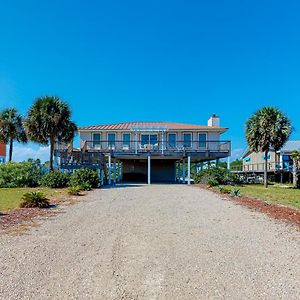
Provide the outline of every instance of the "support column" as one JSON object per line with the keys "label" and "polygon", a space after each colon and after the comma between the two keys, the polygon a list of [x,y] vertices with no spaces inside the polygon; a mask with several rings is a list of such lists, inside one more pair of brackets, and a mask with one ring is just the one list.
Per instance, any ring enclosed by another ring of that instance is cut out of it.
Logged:
{"label": "support column", "polygon": [[119,160],[118,162],[118,180],[119,184],[121,180],[121,164]]}
{"label": "support column", "polygon": [[180,160],[178,163],[178,170],[177,175],[178,183],[182,182],[181,181],[181,171]]}
{"label": "support column", "polygon": [[116,183],[116,158],[114,158],[113,171],[113,182],[115,186]]}
{"label": "support column", "polygon": [[108,184],[111,185],[111,156],[109,153],[108,160]]}
{"label": "support column", "polygon": [[123,162],[121,162],[120,167],[120,180],[123,181]]}
{"label": "support column", "polygon": [[227,169],[230,170],[230,155],[227,159]]}
{"label": "support column", "polygon": [[151,184],[151,159],[149,154],[148,157],[148,184]]}
{"label": "support column", "polygon": [[101,175],[102,171],[100,167],[98,170],[97,168],[97,172],[99,177],[99,185],[101,188],[102,183],[101,185]]}
{"label": "support column", "polygon": [[182,174],[182,182],[185,183],[185,171],[186,173],[185,168],[185,159],[183,159]]}
{"label": "support column", "polygon": [[192,157],[188,156],[188,185],[190,185],[191,181],[191,165],[190,167],[191,163],[191,158]]}
{"label": "support column", "polygon": [[102,168],[101,173],[101,186],[105,185],[104,184],[104,171]]}

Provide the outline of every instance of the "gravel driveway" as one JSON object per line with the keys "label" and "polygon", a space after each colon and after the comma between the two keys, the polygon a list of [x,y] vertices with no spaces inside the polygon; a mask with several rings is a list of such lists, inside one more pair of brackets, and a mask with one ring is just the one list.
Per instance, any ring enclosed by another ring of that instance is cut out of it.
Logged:
{"label": "gravel driveway", "polygon": [[286,224],[273,220],[262,214],[225,200],[210,192],[193,186],[175,185],[124,185],[115,188],[93,191],[78,204],[64,208],[64,212],[48,219],[39,221],[41,226],[32,228],[23,235],[14,236],[0,235],[0,299],[188,299],[300,299],[300,233]]}

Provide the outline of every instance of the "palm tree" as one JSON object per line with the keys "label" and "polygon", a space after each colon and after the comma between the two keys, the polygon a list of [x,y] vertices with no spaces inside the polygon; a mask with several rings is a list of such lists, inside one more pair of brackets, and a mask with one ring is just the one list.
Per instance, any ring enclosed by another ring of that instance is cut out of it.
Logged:
{"label": "palm tree", "polygon": [[25,131],[23,125],[23,119],[21,115],[19,114],[15,108],[9,108],[0,112],[0,141],[5,144],[9,144],[9,161],[13,160],[12,159],[13,148],[13,144],[15,140],[22,143],[26,143],[27,139]]}
{"label": "palm tree", "polygon": [[287,116],[283,113],[277,108],[273,107],[264,107],[253,114],[246,123],[246,137],[250,150],[257,152],[264,152],[265,167],[264,168],[264,186],[267,187],[268,186],[267,179],[267,175],[268,157],[269,151],[272,147],[276,152],[285,144],[288,139],[290,135],[292,130],[290,121]]}
{"label": "palm tree", "polygon": [[29,110],[27,118],[25,122],[25,126],[27,134],[30,140],[45,145],[50,145],[50,162],[49,164],[50,170],[53,170],[53,161],[55,142],[62,143],[71,143],[78,128],[75,123],[71,120],[71,111],[68,104],[62,101],[59,97],[53,96],[38,97]]}
{"label": "palm tree", "polygon": [[300,151],[294,151],[291,153],[291,157],[293,161],[293,184],[294,188],[297,188],[298,186],[298,173],[300,169]]}

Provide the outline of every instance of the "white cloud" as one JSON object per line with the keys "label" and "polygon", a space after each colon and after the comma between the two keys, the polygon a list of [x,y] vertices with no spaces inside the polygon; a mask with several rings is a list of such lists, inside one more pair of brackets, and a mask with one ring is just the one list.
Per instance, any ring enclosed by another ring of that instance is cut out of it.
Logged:
{"label": "white cloud", "polygon": [[[13,161],[18,162],[22,161],[26,161],[30,158],[36,159],[40,159],[42,163],[49,160],[49,146],[43,146],[27,145],[29,144],[23,145],[19,144],[14,146],[13,151]],[[8,149],[7,147],[7,151],[8,153]]]}

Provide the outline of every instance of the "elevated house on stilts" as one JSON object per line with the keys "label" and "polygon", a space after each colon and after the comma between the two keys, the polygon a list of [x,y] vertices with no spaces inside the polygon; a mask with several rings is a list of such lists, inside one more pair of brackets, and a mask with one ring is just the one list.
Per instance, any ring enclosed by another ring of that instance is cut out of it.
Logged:
{"label": "elevated house on stilts", "polygon": [[230,156],[231,146],[230,141],[221,141],[221,135],[228,129],[220,126],[220,118],[213,114],[206,126],[168,122],[131,122],[83,127],[79,127],[80,148],[75,150],[72,146],[57,148],[58,163],[61,168],[70,170],[82,167],[87,167],[98,169],[101,175],[102,183],[113,184],[120,181],[135,181],[148,183],[157,182],[181,182],[191,184],[191,163],[202,163],[207,161],[216,160]]}

